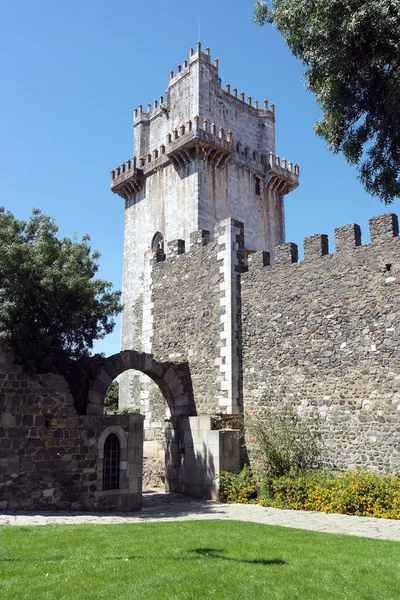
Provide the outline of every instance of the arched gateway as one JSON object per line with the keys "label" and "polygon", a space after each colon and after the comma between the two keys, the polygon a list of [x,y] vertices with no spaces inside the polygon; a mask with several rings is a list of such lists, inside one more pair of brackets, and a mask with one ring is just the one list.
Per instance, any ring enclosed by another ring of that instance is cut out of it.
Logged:
{"label": "arched gateway", "polygon": [[[239,461],[239,432],[214,429],[212,416],[197,416],[195,406],[189,367],[187,363],[178,363],[160,362],[154,359],[152,355],[131,350],[125,350],[101,361],[95,378],[88,386],[87,415],[103,415],[104,397],[109,386],[116,377],[125,371],[132,369],[140,371],[150,377],[159,387],[170,409],[170,416],[165,425],[165,482],[167,491],[180,492],[202,497],[218,498],[218,489],[216,477],[219,471],[237,468]],[[103,438],[113,432],[109,428]]]}
{"label": "arched gateway", "polygon": [[138,352],[133,350],[124,350],[103,360],[95,379],[89,384],[87,414],[103,414],[104,404],[104,397],[111,382],[123,372],[131,369],[140,371],[150,377],[159,387],[169,407],[172,418],[183,416],[196,415],[194,404],[192,388],[188,365],[184,363],[177,364],[160,362],[154,359],[151,354]]}

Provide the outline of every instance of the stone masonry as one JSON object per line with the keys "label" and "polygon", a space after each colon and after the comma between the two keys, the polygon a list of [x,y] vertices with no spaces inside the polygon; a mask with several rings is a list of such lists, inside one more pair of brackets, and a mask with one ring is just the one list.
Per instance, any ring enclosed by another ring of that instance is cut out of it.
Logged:
{"label": "stone masonry", "polygon": [[[21,372],[21,367],[13,364],[13,356],[4,346],[0,344],[0,509],[47,510],[104,510],[125,511],[136,510],[141,507],[142,475],[143,417],[137,414],[105,416],[101,414],[78,415],[65,379],[57,375],[42,375],[28,376]],[[103,451],[105,439],[112,433],[118,436],[120,446],[119,489],[103,490]]]}
{"label": "stone masonry", "polygon": [[371,244],[361,246],[361,230],[354,223],[335,230],[336,253],[329,254],[327,236],[317,235],[304,239],[304,261],[297,263],[297,248],[293,243],[277,247],[275,267],[268,266],[269,259],[262,252],[249,257],[249,269],[241,281],[243,321],[243,390],[245,411],[261,414],[266,407],[277,411],[292,406],[304,418],[318,417],[323,441],[324,462],[327,466],[339,469],[364,469],[400,473],[400,244],[397,215],[388,214],[370,220]]}

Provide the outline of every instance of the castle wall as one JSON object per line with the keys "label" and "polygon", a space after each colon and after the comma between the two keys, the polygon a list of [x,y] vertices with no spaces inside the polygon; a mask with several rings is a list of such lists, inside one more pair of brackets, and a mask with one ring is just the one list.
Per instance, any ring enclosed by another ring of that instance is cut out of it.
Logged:
{"label": "castle wall", "polygon": [[185,253],[183,243],[178,240],[169,243],[166,261],[152,264],[152,307],[153,326],[152,353],[157,360],[189,364],[196,414],[211,414],[221,412],[236,412],[238,408],[239,337],[238,330],[239,274],[243,267],[244,257],[244,245],[243,228],[237,221],[227,219],[217,224],[214,233],[214,242],[209,242],[209,232],[201,231],[191,234],[190,249]]}
{"label": "castle wall", "polygon": [[396,216],[384,215],[370,221],[371,244],[362,246],[358,226],[351,225],[335,230],[336,252],[328,255],[327,237],[318,235],[305,240],[304,261],[297,263],[297,248],[291,243],[277,248],[275,267],[265,266],[266,256],[259,253],[249,257],[249,272],[242,275],[243,357],[243,390],[245,411],[262,415],[264,409],[269,408],[279,411],[291,406],[303,417],[319,417],[324,448],[323,452],[325,464],[338,469],[361,469],[400,472],[400,332],[400,242]]}
{"label": "castle wall", "polygon": [[[21,368],[12,364],[12,356],[1,345],[0,352],[0,510],[108,510],[129,511],[141,508],[143,423],[141,415],[77,415],[67,383],[63,377],[56,375],[37,375],[29,377],[21,372]],[[108,433],[115,433],[120,441],[120,486],[118,490],[102,491],[103,465],[103,445]]]}

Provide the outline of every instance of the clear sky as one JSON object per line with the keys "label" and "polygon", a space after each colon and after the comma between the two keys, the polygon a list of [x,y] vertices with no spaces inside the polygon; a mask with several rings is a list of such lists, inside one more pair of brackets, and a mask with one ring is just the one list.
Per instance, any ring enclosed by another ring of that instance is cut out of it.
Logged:
{"label": "clear sky", "polygon": [[[149,2],[133,0],[0,0],[0,50],[1,64],[0,127],[0,159],[1,203],[19,218],[27,218],[35,205],[55,218],[62,235],[90,233],[93,248],[102,253],[100,276],[113,282],[116,288],[121,289],[124,201],[110,192],[109,171],[132,155],[132,111],[140,104],[146,105],[166,92],[170,70],[189,57],[189,48],[197,43],[199,18],[202,44],[211,48],[211,59],[218,58],[221,79],[261,102],[265,97],[276,105],[277,154],[299,164],[301,169],[300,187],[286,198],[286,238],[301,245],[303,237],[317,233],[328,233],[333,251],[333,228],[354,221],[362,226],[363,242],[369,242],[367,218],[390,211],[400,214],[400,201],[396,201],[389,209],[366,194],[357,179],[355,168],[349,166],[340,155],[335,156],[326,150],[325,143],[313,133],[313,124],[320,114],[314,97],[306,92],[302,78],[303,67],[289,52],[279,34],[269,27],[260,28],[252,23],[253,0],[204,0],[200,2],[153,0]],[[114,333],[96,345],[96,350],[110,354],[119,350],[119,322]]]}

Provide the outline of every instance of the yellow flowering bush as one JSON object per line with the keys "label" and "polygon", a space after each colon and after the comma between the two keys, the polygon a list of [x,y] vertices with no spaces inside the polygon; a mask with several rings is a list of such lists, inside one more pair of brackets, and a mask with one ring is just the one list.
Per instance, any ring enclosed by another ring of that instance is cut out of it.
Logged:
{"label": "yellow flowering bush", "polygon": [[[226,474],[220,479],[221,501],[226,502],[239,502],[243,503],[256,501],[264,506],[293,509],[308,510],[386,518],[400,519],[400,477],[396,475],[382,475],[374,473],[355,471],[340,473],[333,473],[328,471],[291,469],[288,473],[279,477],[273,477],[265,472],[256,477],[252,474],[250,468],[245,466],[245,473],[243,477],[239,474]],[[252,490],[248,494],[245,489]]]}
{"label": "yellow flowering bush", "polygon": [[258,492],[258,485],[255,476],[249,466],[245,465],[240,473],[233,473],[224,471],[219,474],[220,501],[226,503],[243,503],[241,504],[255,503]]}

